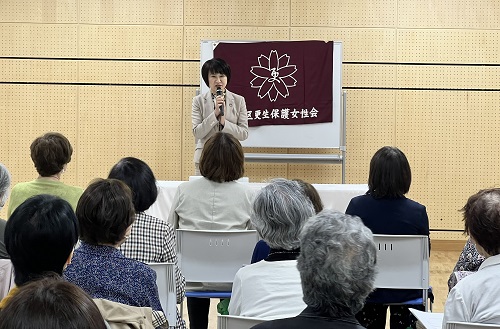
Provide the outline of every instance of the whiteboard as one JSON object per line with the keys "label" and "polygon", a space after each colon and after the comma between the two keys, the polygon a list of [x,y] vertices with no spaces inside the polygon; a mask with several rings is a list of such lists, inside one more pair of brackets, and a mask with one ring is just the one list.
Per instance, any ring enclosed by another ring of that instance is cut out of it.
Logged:
{"label": "whiteboard", "polygon": [[[342,42],[338,41],[334,41],[333,58],[333,75],[332,77],[333,99],[332,109],[333,113],[333,121],[325,123],[306,124],[300,125],[274,125],[254,127],[249,127],[249,132],[247,140],[241,142],[242,146],[246,147],[269,148],[338,148],[345,147],[343,139],[343,132],[345,129],[341,115],[342,83]],[[219,42],[230,43],[235,43],[252,42],[250,41],[205,40],[201,42],[201,52],[200,71],[203,64],[208,60],[213,58],[214,50]],[[204,82],[202,77],[200,77],[200,87],[201,93],[209,92],[209,88]]]}

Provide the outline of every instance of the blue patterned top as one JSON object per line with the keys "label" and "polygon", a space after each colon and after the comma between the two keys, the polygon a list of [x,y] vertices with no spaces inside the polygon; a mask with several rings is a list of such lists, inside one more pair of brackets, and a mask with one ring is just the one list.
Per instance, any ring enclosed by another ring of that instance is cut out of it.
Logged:
{"label": "blue patterned top", "polygon": [[151,307],[153,310],[162,311],[161,305],[159,300],[156,282],[156,273],[149,267],[145,264],[125,257],[118,249],[110,246],[92,245],[82,242],[80,247],[76,249],[71,263],[66,269],[64,273],[65,279],[75,284],[81,288],[94,298],[100,298],[109,300],[132,306],[145,307]]}

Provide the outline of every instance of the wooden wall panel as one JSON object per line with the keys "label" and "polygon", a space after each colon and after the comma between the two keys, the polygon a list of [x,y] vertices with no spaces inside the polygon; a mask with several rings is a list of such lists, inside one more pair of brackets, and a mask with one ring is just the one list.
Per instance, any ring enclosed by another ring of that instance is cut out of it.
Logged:
{"label": "wooden wall panel", "polygon": [[429,88],[468,89],[500,89],[500,66],[447,66],[425,65],[399,65],[397,68],[397,86],[403,88]]}
{"label": "wooden wall panel", "polygon": [[78,0],[2,0],[0,7],[0,22],[44,23],[77,23],[78,18],[77,14]]}
{"label": "wooden wall panel", "polygon": [[87,160],[80,164],[79,184],[84,185],[96,177],[106,177],[113,164],[123,157],[132,156],[140,158],[150,165],[158,180],[179,180],[181,175],[181,149],[182,141],[180,140],[182,123],[180,107],[182,103],[174,101],[182,92],[182,88],[144,87],[88,86],[81,86],[79,94],[79,112],[78,137],[79,141],[78,158]]}
{"label": "wooden wall panel", "polygon": [[339,27],[347,26],[352,27],[395,27],[397,16],[397,0],[381,0],[377,1],[365,0],[338,1],[324,0],[310,0],[306,1],[300,0],[291,0],[291,26],[306,26]]}
{"label": "wooden wall panel", "polygon": [[183,21],[183,0],[158,0],[140,1],[140,3],[134,1],[112,0],[80,0],[79,13],[80,23],[91,24],[132,24],[155,25],[182,25]]}
{"label": "wooden wall panel", "polygon": [[457,0],[398,0],[398,26],[405,28],[423,28],[444,29],[448,28],[461,29],[497,29],[500,16],[500,3],[497,1],[479,1]]}
{"label": "wooden wall panel", "polygon": [[[293,179],[294,178],[300,178],[308,182],[313,183],[334,184],[338,184],[342,183],[342,168],[341,164],[288,164],[288,173],[287,178]],[[330,150],[312,149],[289,149],[287,153],[298,154],[340,154],[339,150],[329,149]]]}
{"label": "wooden wall panel", "polygon": [[[0,89],[0,140],[0,160],[11,172],[13,185],[19,182],[30,181],[39,177],[30,156],[30,145],[35,138],[51,131],[60,132],[68,138],[75,150],[78,146],[77,131],[77,87],[73,86],[43,85],[33,85],[1,84]],[[73,185],[77,184],[78,170],[78,163],[86,161],[77,156],[75,151],[67,169],[60,179],[65,183]],[[0,213],[0,218],[6,218],[7,205]]]}
{"label": "wooden wall panel", "polygon": [[79,81],[89,83],[104,83],[127,84],[170,84],[181,85],[183,75],[181,62],[160,62],[116,61],[82,61],[79,65]]}
{"label": "wooden wall panel", "polygon": [[198,85],[200,84],[201,74],[201,70],[200,63],[199,61],[197,62],[183,62],[183,79],[182,83],[184,84],[193,85]]}
{"label": "wooden wall panel", "polygon": [[291,28],[290,37],[291,40],[315,40],[336,41],[338,40],[343,42],[343,62],[387,62],[391,63],[396,61],[397,47],[396,31],[393,29],[358,29],[342,28],[310,27],[302,28]]}
{"label": "wooden wall panel", "polygon": [[238,27],[216,26],[184,26],[184,32],[185,36],[184,41],[184,59],[188,60],[195,59],[200,59],[200,44],[202,40],[244,40],[248,41],[269,40],[289,40],[289,29],[280,27]]}
{"label": "wooden wall panel", "polygon": [[182,118],[183,122],[182,125],[182,175],[180,179],[184,180],[188,180],[189,176],[194,175],[194,161],[193,163],[195,144],[195,140],[194,136],[192,132],[192,120],[191,116],[192,112],[192,100],[194,96],[195,98],[197,88],[192,87],[190,88],[185,87],[183,90],[183,103],[184,105],[182,114]]}
{"label": "wooden wall panel", "polygon": [[30,59],[26,60],[12,59],[0,59],[0,81],[5,82],[45,82],[54,83],[58,82],[73,83],[78,81],[78,63],[74,61],[62,60],[42,60]]}
{"label": "wooden wall panel", "polygon": [[396,83],[396,75],[397,65],[378,65],[366,64],[362,65],[358,64],[343,64],[342,69],[343,87],[366,87],[371,88],[375,87],[380,88],[392,88]]}
{"label": "wooden wall panel", "polygon": [[467,63],[471,64],[480,63],[500,63],[500,31],[496,30],[438,30],[400,29],[397,33],[397,61],[405,63],[454,63],[452,64]]}
{"label": "wooden wall panel", "polygon": [[395,140],[394,128],[396,120],[395,115],[396,107],[394,91],[378,90],[347,90],[347,128],[346,183],[367,183],[368,179],[369,163],[374,153],[383,146],[388,145],[395,145],[396,139]]}
{"label": "wooden wall panel", "polygon": [[70,24],[34,24],[12,23],[0,23],[0,39],[2,42],[2,47],[0,47],[0,56],[40,57],[56,57],[60,58],[77,57],[78,26]]}
{"label": "wooden wall panel", "polygon": [[182,27],[172,26],[144,26],[140,25],[136,26],[106,25],[80,25],[80,35],[79,53],[80,57],[89,58],[110,58],[159,59],[178,59],[182,58],[182,40],[183,31]]}
{"label": "wooden wall panel", "polygon": [[500,153],[497,146],[499,137],[496,131],[500,118],[500,114],[494,109],[499,100],[498,93],[437,91],[402,91],[397,94],[398,109],[397,113],[396,136],[397,145],[403,149],[409,158],[413,173],[411,195],[427,206],[432,228],[457,229],[462,228],[460,210],[465,203],[468,197],[482,188],[498,185],[499,181],[498,177]]}
{"label": "wooden wall panel", "polygon": [[214,25],[237,26],[289,26],[290,6],[288,0],[257,0],[235,1],[221,3],[198,0],[184,0],[185,6],[185,19],[184,24],[188,26],[195,25]]}

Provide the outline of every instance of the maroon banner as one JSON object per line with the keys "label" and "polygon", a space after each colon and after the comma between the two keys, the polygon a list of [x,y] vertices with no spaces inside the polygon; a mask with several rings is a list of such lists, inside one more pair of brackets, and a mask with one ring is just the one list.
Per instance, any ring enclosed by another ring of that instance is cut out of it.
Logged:
{"label": "maroon banner", "polygon": [[275,42],[229,43],[220,42],[214,50],[214,56],[225,60],[231,66],[231,80],[228,86],[229,90],[245,97],[248,112],[249,126],[308,124],[333,121],[333,94],[332,90],[333,68],[333,42],[313,41],[280,41]]}

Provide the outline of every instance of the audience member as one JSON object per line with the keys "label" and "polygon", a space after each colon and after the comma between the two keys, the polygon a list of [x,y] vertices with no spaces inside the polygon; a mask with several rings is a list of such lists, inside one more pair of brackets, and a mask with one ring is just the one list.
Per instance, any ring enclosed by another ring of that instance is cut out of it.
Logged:
{"label": "audience member", "polygon": [[[155,311],[163,312],[159,299],[155,272],[144,263],[125,257],[118,249],[130,233],[132,224],[135,219],[135,215],[130,188],[120,180],[110,179],[97,179],[91,183],[82,195],[77,205],[76,214],[79,223],[81,244],[75,251],[72,263],[66,268],[64,275],[67,280],[77,285],[94,298],[101,298],[128,305],[142,307],[150,307]],[[153,312],[153,316],[161,314],[153,320],[156,327],[164,324],[166,320],[163,314]]]}
{"label": "audience member", "polygon": [[468,239],[450,276],[448,280],[448,285],[449,291],[456,285],[458,281],[464,277],[469,275],[477,271],[482,263],[483,263],[485,258],[478,252],[475,245]]}
{"label": "audience member", "polygon": [[93,300],[82,290],[76,286],[59,278],[44,278],[39,280],[35,280],[21,287],[14,297],[12,297],[7,305],[0,311],[0,329],[105,329],[106,327],[104,320],[99,310]]}
{"label": "audience member", "polygon": [[[429,224],[426,207],[404,196],[409,190],[411,182],[411,170],[407,159],[403,152],[395,147],[385,146],[377,151],[371,160],[368,181],[369,190],[366,194],[352,199],[347,207],[346,214],[359,216],[367,227],[375,234],[406,235],[429,235]],[[356,316],[359,322],[368,329],[385,329],[387,309],[389,303],[399,303],[423,297],[421,290],[377,289],[368,298],[365,306]],[[406,305],[390,305],[390,329],[404,329],[415,326],[416,319],[412,316]],[[423,306],[411,306],[415,308],[423,309]]]}
{"label": "audience member", "polygon": [[[157,200],[158,191],[155,177],[150,167],[144,161],[131,157],[121,159],[111,170],[108,177],[109,179],[118,179],[126,183],[132,191],[133,195],[133,202],[136,214],[130,235],[126,241],[118,248],[125,256],[146,263],[157,263],[166,262],[175,264],[176,291],[177,295],[177,303],[181,303],[184,297],[185,280],[177,265],[175,233],[171,225],[164,220],[148,215],[144,212]],[[177,310],[177,321],[176,328],[186,328],[186,324]]]}
{"label": "audience member", "polygon": [[[200,160],[200,170],[203,177],[195,180],[183,183],[178,188],[170,212],[169,221],[174,228],[202,230],[244,230],[250,227],[250,211],[253,198],[253,189],[249,186],[235,181],[244,174],[244,154],[240,143],[234,136],[219,131],[206,141]],[[210,299],[204,298],[187,298],[189,318],[191,329],[206,329],[208,325],[208,318]],[[211,286],[204,285],[195,287],[199,289],[224,290],[232,289],[228,286]]]}
{"label": "audience member", "polygon": [[[313,205],[316,214],[323,210],[323,205],[319,194],[313,185],[300,179],[294,179],[292,180],[298,182],[303,189],[306,195],[311,201]],[[270,248],[264,240],[259,240],[256,245],[253,252],[251,262],[252,264],[262,260],[266,258],[270,252]]]}
{"label": "audience member", "polygon": [[361,309],[368,294],[372,291],[376,273],[376,247],[370,230],[362,224],[361,219],[330,210],[324,210],[317,215],[308,220],[302,231],[300,239],[300,254],[297,260],[297,267],[300,274],[304,299],[307,307],[296,317],[265,322],[253,327],[253,329],[297,329],[308,328],[321,329],[325,328],[346,329],[363,329],[354,316]]}
{"label": "audience member", "polygon": [[232,294],[229,306],[229,314],[234,315],[271,319],[297,315],[304,309],[305,305],[302,299],[301,283],[296,259],[299,254],[299,234],[304,224],[315,213],[311,202],[305,195],[299,183],[284,179],[274,179],[258,193],[253,204],[253,209],[251,221],[262,238],[271,248],[269,255],[262,261],[241,268],[236,274],[233,284]]}
{"label": "audience member", "polygon": [[471,242],[475,244],[477,250],[485,259],[476,272],[460,280],[450,292],[445,305],[443,323],[443,328],[446,328],[446,323],[450,321],[481,323],[500,325],[500,278],[499,274],[500,268],[500,188],[493,188],[480,191],[470,197],[462,210],[465,224],[465,233],[469,234]]}
{"label": "audience member", "polygon": [[71,160],[73,149],[68,139],[60,133],[50,132],[35,139],[30,146],[31,156],[39,177],[33,181],[20,183],[16,184],[12,190],[8,210],[8,218],[18,206],[29,197],[40,194],[48,194],[58,196],[69,202],[75,210],[79,198],[83,192],[82,188],[67,185],[60,181],[62,174],[66,171],[67,165]]}
{"label": "audience member", "polygon": [[13,288],[0,304],[0,309],[18,292],[18,288],[33,280],[38,279],[52,273],[61,275],[65,266],[71,262],[73,249],[78,240],[78,226],[75,214],[69,203],[55,196],[41,194],[27,199],[13,213],[7,223],[5,233],[5,242],[15,273],[14,281],[17,287]]}
{"label": "audience member", "polygon": [[[8,170],[4,165],[0,163],[0,209],[3,208],[8,198],[10,190],[11,178],[10,174]],[[7,223],[5,219],[0,219],[0,259],[8,259],[9,257],[5,246],[4,237],[5,228]]]}

